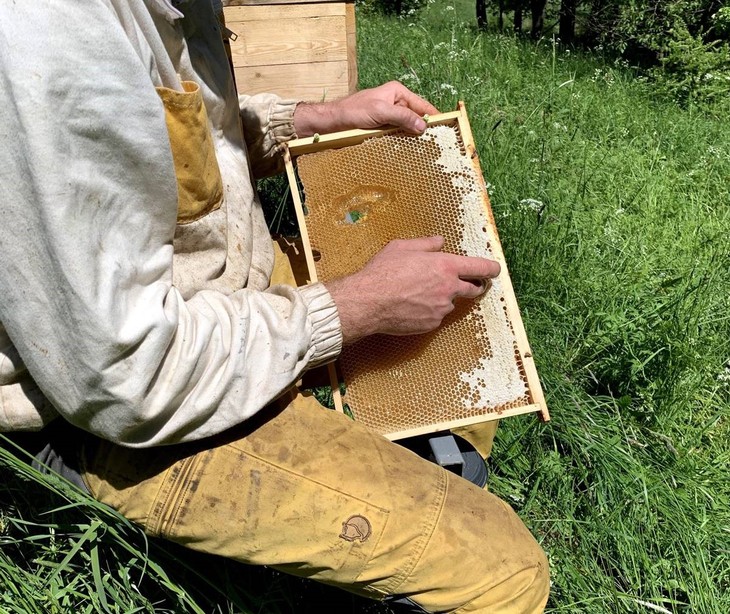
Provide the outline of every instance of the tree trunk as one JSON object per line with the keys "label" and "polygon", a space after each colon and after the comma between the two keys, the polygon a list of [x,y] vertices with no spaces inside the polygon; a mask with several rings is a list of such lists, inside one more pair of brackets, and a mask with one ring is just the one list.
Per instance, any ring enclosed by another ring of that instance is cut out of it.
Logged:
{"label": "tree trunk", "polygon": [[610,0],[593,0],[588,18],[587,24],[586,39],[590,45],[595,45],[612,32],[619,14],[620,8],[619,4]]}
{"label": "tree trunk", "polygon": [[498,27],[500,32],[502,32],[504,27],[504,18],[503,14],[504,10],[504,0],[499,0],[499,8]]}
{"label": "tree trunk", "polygon": [[523,13],[522,0],[515,0],[514,5],[514,30],[517,34],[522,33],[523,21]]}
{"label": "tree trunk", "polygon": [[559,38],[563,44],[572,44],[575,37],[575,20],[577,0],[562,0],[560,5],[559,22]]}
{"label": "tree trunk", "polygon": [[481,30],[486,30],[487,26],[487,17],[486,0],[476,0],[476,15],[478,28]]}
{"label": "tree trunk", "polygon": [[531,12],[532,22],[531,35],[533,39],[538,39],[542,34],[544,26],[544,13],[547,0],[531,0]]}

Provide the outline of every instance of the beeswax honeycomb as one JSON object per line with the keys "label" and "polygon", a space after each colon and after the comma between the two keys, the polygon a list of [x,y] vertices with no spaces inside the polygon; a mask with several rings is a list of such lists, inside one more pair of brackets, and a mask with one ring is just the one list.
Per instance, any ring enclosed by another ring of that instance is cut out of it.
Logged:
{"label": "beeswax honeycomb", "polygon": [[[442,235],[445,239],[444,252],[493,258],[499,246],[483,180],[476,172],[460,136],[456,120],[449,125],[430,126],[420,138],[396,133],[366,140],[360,144],[301,155],[296,162],[305,197],[306,223],[320,281],[327,281],[359,270],[368,260],[392,239]],[[344,349],[339,363],[347,386],[345,398],[356,418],[384,435],[479,416],[490,420],[506,410],[532,404],[528,381],[505,301],[504,279],[508,274],[505,267],[486,293],[474,301],[460,300],[438,330],[421,336],[372,336]]]}

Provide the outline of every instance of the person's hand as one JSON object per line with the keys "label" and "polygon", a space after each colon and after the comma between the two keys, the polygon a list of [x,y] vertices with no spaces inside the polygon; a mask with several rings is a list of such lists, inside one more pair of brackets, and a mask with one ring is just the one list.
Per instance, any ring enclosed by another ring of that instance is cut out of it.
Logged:
{"label": "person's hand", "polygon": [[316,133],[322,134],[355,128],[364,129],[373,129],[388,126],[394,126],[413,134],[421,134],[427,127],[422,115],[438,113],[438,109],[414,93],[397,81],[393,81],[375,88],[363,90],[347,97],[327,103],[301,103],[296,107],[294,115],[294,128],[299,137],[311,136]]}
{"label": "person's hand", "polygon": [[361,271],[347,277],[326,284],[338,308],[345,344],[372,334],[408,335],[428,332],[437,328],[445,316],[454,309],[454,301],[459,298],[476,298],[487,288],[485,280],[495,277],[501,272],[499,263],[487,259],[442,253],[443,237],[435,237],[392,241],[369,261]]}

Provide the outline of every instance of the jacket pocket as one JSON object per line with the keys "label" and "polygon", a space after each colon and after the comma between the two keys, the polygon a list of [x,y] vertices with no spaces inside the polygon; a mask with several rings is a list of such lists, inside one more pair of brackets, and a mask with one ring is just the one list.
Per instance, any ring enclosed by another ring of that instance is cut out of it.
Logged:
{"label": "jacket pocket", "polygon": [[189,81],[182,81],[184,92],[162,87],[155,88],[164,103],[166,121],[177,181],[178,195],[178,211],[177,220],[179,224],[190,223],[219,208],[223,198],[222,180],[208,123],[207,114],[199,87],[196,83]]}

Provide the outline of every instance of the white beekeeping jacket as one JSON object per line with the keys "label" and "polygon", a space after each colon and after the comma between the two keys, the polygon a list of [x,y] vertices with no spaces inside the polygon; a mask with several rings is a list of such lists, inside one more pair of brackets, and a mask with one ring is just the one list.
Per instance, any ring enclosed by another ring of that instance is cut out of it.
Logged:
{"label": "white beekeeping jacket", "polygon": [[[299,290],[283,286],[268,287],[273,260],[271,244],[250,174],[277,166],[278,145],[294,136],[292,117],[296,102],[265,95],[236,98],[211,0],[190,0],[172,5],[166,0],[34,0],[0,5],[0,262],[0,430],[38,428],[58,413],[76,425],[124,445],[145,446],[192,440],[217,433],[246,419],[288,388],[305,369],[336,357],[342,342],[339,320],[329,293],[319,283]],[[184,224],[177,223],[178,188],[163,104],[157,89],[183,91],[183,81],[199,85],[222,182],[222,199],[213,209]]]}

